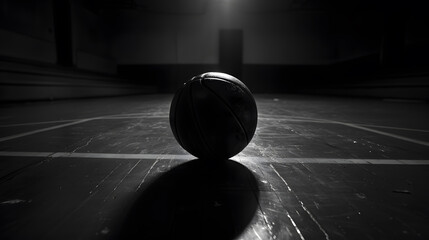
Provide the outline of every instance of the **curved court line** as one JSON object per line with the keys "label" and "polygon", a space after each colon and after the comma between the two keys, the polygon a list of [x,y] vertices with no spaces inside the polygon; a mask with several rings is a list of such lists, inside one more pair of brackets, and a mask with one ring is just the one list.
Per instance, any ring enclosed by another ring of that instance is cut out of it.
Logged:
{"label": "curved court line", "polygon": [[[230,159],[240,162],[267,163],[303,164],[353,164],[396,165],[429,165],[429,159],[421,159],[417,160],[413,159],[358,159],[336,158],[286,158],[264,157],[236,156]],[[164,159],[173,160],[191,160],[196,158],[191,155],[167,154],[131,154],[109,153],[95,153],[63,152],[26,152],[4,151],[0,151],[0,156],[15,157],[39,157],[62,158],[87,158],[110,159],[125,159],[160,160]]]}

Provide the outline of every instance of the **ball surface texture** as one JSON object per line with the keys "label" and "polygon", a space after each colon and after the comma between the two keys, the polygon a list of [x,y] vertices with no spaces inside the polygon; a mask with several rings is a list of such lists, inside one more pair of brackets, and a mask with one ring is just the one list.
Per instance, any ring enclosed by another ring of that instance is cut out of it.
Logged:
{"label": "ball surface texture", "polygon": [[257,124],[257,109],[255,101],[250,91],[243,83],[233,76],[224,73],[216,72],[209,72],[194,77],[183,85],[175,94],[171,104],[169,117],[170,121],[170,125],[175,138],[182,147],[191,154],[199,158],[210,159],[227,159],[237,154],[243,150],[251,140],[255,132]]}

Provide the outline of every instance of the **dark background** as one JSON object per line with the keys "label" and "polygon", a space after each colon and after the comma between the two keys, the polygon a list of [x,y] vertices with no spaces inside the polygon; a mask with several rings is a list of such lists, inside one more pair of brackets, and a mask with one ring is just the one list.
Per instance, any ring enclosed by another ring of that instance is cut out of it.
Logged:
{"label": "dark background", "polygon": [[143,93],[172,93],[183,83],[195,75],[208,71],[225,71],[238,77],[255,93],[305,93],[384,98],[429,99],[429,9],[423,1],[380,1],[358,0],[346,1],[300,0],[115,0],[1,0],[0,8],[0,101],[21,101],[121,95]]}

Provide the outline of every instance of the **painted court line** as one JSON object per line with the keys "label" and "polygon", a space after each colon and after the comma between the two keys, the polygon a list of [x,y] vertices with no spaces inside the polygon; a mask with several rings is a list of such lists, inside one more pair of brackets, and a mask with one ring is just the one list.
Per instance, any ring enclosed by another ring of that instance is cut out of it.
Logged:
{"label": "painted court line", "polygon": [[[429,159],[422,160],[390,159],[360,159],[326,158],[281,158],[259,157],[236,156],[231,159],[241,162],[253,162],[262,163],[266,162],[277,163],[286,163],[309,164],[363,164],[386,165],[429,165]],[[56,152],[18,152],[0,151],[0,156],[15,157],[39,157],[62,158],[86,158],[109,159],[144,159],[159,160],[163,159],[186,160],[191,160],[196,158],[191,155],[165,154],[126,154],[104,153],[90,153]]]}
{"label": "painted court line", "polygon": [[13,127],[22,126],[41,125],[44,124],[61,123],[66,122],[70,122],[79,120],[83,120],[81,119],[75,119],[71,120],[66,120],[48,121],[34,122],[22,123],[14,124],[0,125],[1,128]]}
{"label": "painted court line", "polygon": [[[357,129],[366,131],[397,139],[425,146],[429,146],[429,142],[414,139],[398,135],[377,130],[371,128],[363,127],[366,125],[355,124],[343,122],[327,120],[323,119],[302,117],[288,117],[280,115],[272,115],[260,114],[258,119],[273,120],[295,121],[302,122],[313,122],[320,123],[337,124],[350,127]],[[135,113],[126,114],[109,115],[79,120],[67,123],[54,126],[31,131],[23,133],[5,137],[0,138],[0,142],[2,142],[22,137],[27,136],[38,133],[69,126],[93,120],[102,119],[115,119],[138,118],[160,118],[169,117],[166,115],[149,113],[151,114]],[[425,130],[413,129],[401,128],[401,130],[408,130],[413,131],[428,132]],[[391,127],[379,126],[373,126],[381,128],[383,127],[388,128],[395,128]],[[37,122],[33,124],[41,124]],[[66,120],[60,120],[63,121],[68,121]]]}
{"label": "painted court line", "polygon": [[[151,118],[167,118],[170,116],[166,114],[161,115],[135,114],[129,115],[114,115],[104,116],[93,118],[94,119],[107,119],[111,120],[120,119],[130,119]],[[87,119],[67,119],[63,120],[48,121],[32,122],[22,123],[12,124],[0,125],[0,128],[14,127],[25,126],[39,125],[48,124],[62,123],[67,122],[72,122],[85,120]],[[274,118],[261,117],[258,119],[265,120],[282,120],[287,121],[306,122],[327,123],[326,121],[312,120],[295,119],[291,119],[283,118],[284,119]]]}
{"label": "painted court line", "polygon": [[[377,130],[370,128],[364,127],[364,125],[348,123],[344,122],[328,120],[315,118],[300,117],[296,117],[297,120],[302,119],[304,119],[304,121],[310,120],[311,121],[320,121],[320,123],[326,123],[337,124],[350,127],[357,129],[366,131],[374,133],[393,138],[421,145],[425,146],[429,146],[429,142],[423,141],[418,140],[402,136],[395,134],[389,133],[382,131]],[[413,131],[420,131],[417,129],[413,129]],[[421,132],[426,132],[425,130],[421,130]],[[380,128],[384,126],[376,126]],[[408,129],[402,128],[402,130],[406,130]]]}
{"label": "painted court line", "polygon": [[347,126],[358,129],[363,130],[370,132],[375,133],[382,135],[409,142],[425,146],[429,146],[429,142],[422,141],[398,135],[385,132],[369,128],[353,124],[339,122],[335,122],[342,125]]}
{"label": "painted court line", "polygon": [[[129,119],[152,118],[167,118],[170,116],[163,114],[158,115],[138,114],[132,114],[128,115],[114,115],[98,117],[93,119],[108,119],[112,120],[119,119]],[[22,123],[14,124],[0,125],[0,129],[1,128],[37,125],[58,123],[71,122],[85,120],[87,119],[67,119],[65,120],[48,121],[34,122]],[[330,123],[328,124],[337,123],[341,123],[339,122],[334,122],[327,120],[315,120],[304,118],[305,119],[289,118],[284,118],[274,117],[276,118],[268,117],[262,117],[257,118],[260,120],[279,120],[291,122],[299,122],[322,123]],[[364,124],[354,124],[352,123],[340,122],[343,124],[350,124],[363,127],[370,127],[390,129],[408,131],[420,132],[425,133],[429,133],[429,130],[409,128],[395,127],[378,125]]]}
{"label": "painted court line", "polygon": [[38,133],[56,129],[64,127],[78,124],[96,119],[99,119],[97,118],[90,118],[88,119],[84,119],[82,120],[69,123],[62,124],[50,127],[39,129],[23,133],[10,136],[6,137],[0,138],[0,142],[2,142],[18,138],[26,136],[31,135]]}
{"label": "painted court line", "polygon": [[144,116],[132,116],[116,117],[103,117],[99,119],[109,119],[113,120],[118,119],[136,119],[147,118],[145,119],[152,118],[167,118],[170,116],[166,115],[148,115]]}
{"label": "painted court line", "polygon": [[264,114],[260,114],[258,118],[258,119],[263,120],[277,120],[293,122],[302,122],[319,123],[336,124],[357,126],[364,127],[371,127],[389,129],[408,131],[427,133],[429,133],[429,130],[423,129],[407,128],[397,127],[378,125],[364,124],[352,123],[335,121],[324,119],[315,118],[301,117],[286,116],[278,115],[272,115],[272,116]]}
{"label": "painted court line", "polygon": [[363,124],[355,124],[355,125],[367,127],[371,127],[380,128],[391,129],[398,130],[411,131],[418,132],[429,133],[429,130],[419,129],[406,128],[398,127],[383,126],[379,125]]}
{"label": "painted court line", "polygon": [[[166,114],[154,114],[152,113],[148,114],[140,113],[137,113],[133,114],[127,114],[109,115],[91,118],[89,119],[126,119],[145,118],[166,118],[169,116]],[[35,125],[50,124],[68,122],[72,122],[84,120],[88,119],[89,118],[85,118],[83,119],[68,119],[49,121],[31,122],[12,124],[0,125],[0,128],[14,127],[21,126],[28,126]]]}

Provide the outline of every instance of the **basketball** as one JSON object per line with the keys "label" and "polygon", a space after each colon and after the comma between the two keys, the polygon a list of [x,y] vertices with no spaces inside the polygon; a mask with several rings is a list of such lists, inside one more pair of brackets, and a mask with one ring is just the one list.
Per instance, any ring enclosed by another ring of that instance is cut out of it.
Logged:
{"label": "basketball", "polygon": [[177,90],[171,103],[169,117],[171,129],[177,142],[189,153],[201,159],[227,159],[241,152],[248,144],[251,140],[255,132],[257,124],[257,107],[253,96],[248,88],[238,79],[228,74],[217,72],[209,72],[194,77]]}

